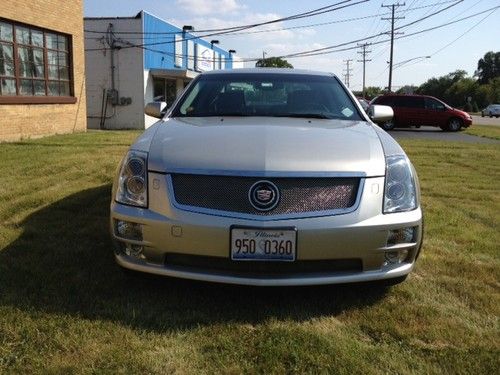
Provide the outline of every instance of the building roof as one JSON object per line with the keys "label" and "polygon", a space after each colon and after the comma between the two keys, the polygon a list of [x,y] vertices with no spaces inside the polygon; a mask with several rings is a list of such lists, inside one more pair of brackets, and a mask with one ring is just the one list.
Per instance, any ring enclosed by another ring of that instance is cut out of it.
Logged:
{"label": "building roof", "polygon": [[141,11],[134,16],[128,17],[84,17],[84,20],[98,20],[115,19],[137,19],[141,18]]}

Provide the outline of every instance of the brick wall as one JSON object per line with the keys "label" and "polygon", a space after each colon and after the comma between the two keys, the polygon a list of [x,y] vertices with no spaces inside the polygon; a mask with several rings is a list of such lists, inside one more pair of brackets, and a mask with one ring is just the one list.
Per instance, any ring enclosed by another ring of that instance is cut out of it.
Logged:
{"label": "brick wall", "polygon": [[71,35],[72,45],[74,89],[74,94],[77,99],[76,104],[18,104],[14,105],[0,104],[0,141],[10,141],[53,134],[76,132],[86,130],[86,102],[84,68],[83,0],[1,0],[0,17],[11,20]]}

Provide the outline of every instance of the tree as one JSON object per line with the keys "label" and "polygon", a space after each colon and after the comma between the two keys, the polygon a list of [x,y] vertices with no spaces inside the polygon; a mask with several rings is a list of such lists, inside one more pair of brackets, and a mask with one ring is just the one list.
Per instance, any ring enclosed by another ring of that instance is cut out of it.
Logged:
{"label": "tree", "polygon": [[475,73],[476,79],[468,77],[466,71],[462,70],[458,70],[443,76],[429,79],[421,85],[414,91],[418,94],[430,95],[438,98],[455,107],[462,107],[466,106],[470,109],[476,107],[483,108],[492,103],[496,103],[500,102],[500,52],[488,52],[478,62],[478,69]]}
{"label": "tree", "polygon": [[369,99],[372,99],[381,94],[382,94],[383,90],[379,87],[371,86],[365,88],[365,97]]}
{"label": "tree", "polygon": [[451,85],[445,92],[446,101],[451,104],[458,107],[466,106],[468,104],[467,108],[469,112],[472,111],[472,103],[469,103],[469,98],[476,100],[477,93],[479,85],[478,85],[477,81],[472,78],[468,77],[464,77]]}
{"label": "tree", "polygon": [[478,82],[481,84],[487,84],[491,80],[495,78],[500,76],[500,52],[494,52],[490,51],[485,54],[483,58],[478,61],[478,66],[477,70],[474,75],[478,77]]}
{"label": "tree", "polygon": [[450,93],[449,88],[453,86],[456,83],[462,80],[467,76],[467,72],[463,70],[457,70],[442,77],[432,78],[427,81],[418,87],[418,89],[414,91],[418,94],[428,95],[436,97],[445,101],[452,105],[459,106],[464,104],[461,100],[458,102],[453,101],[457,98],[450,97]]}
{"label": "tree", "polygon": [[489,104],[490,103],[499,103],[500,101],[500,77],[498,76],[494,78],[493,78],[488,85],[489,90],[488,95]]}
{"label": "tree", "polygon": [[416,91],[418,87],[411,85],[405,85],[396,91],[396,94],[412,94]]}
{"label": "tree", "polygon": [[291,64],[287,61],[279,57],[268,57],[270,58],[266,58],[258,60],[255,65],[257,67],[268,67],[287,68],[293,68],[293,65]]}

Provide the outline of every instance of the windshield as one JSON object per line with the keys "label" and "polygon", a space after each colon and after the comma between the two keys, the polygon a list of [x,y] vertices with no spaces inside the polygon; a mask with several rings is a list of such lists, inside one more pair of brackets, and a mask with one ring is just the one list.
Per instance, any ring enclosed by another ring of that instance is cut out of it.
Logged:
{"label": "windshield", "polygon": [[219,74],[203,75],[196,79],[183,96],[172,112],[172,117],[242,116],[298,117],[352,120],[364,120],[358,112],[357,108],[344,89],[333,76],[328,76],[297,74],[243,73]]}

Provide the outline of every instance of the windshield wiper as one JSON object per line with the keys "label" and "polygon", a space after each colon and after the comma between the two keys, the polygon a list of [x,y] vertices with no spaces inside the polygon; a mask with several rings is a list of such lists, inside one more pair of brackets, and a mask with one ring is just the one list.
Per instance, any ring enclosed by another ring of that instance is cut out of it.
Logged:
{"label": "windshield wiper", "polygon": [[306,118],[325,119],[332,119],[332,117],[325,114],[319,113],[288,113],[284,114],[281,114],[273,115],[273,117],[282,117],[301,118]]}

